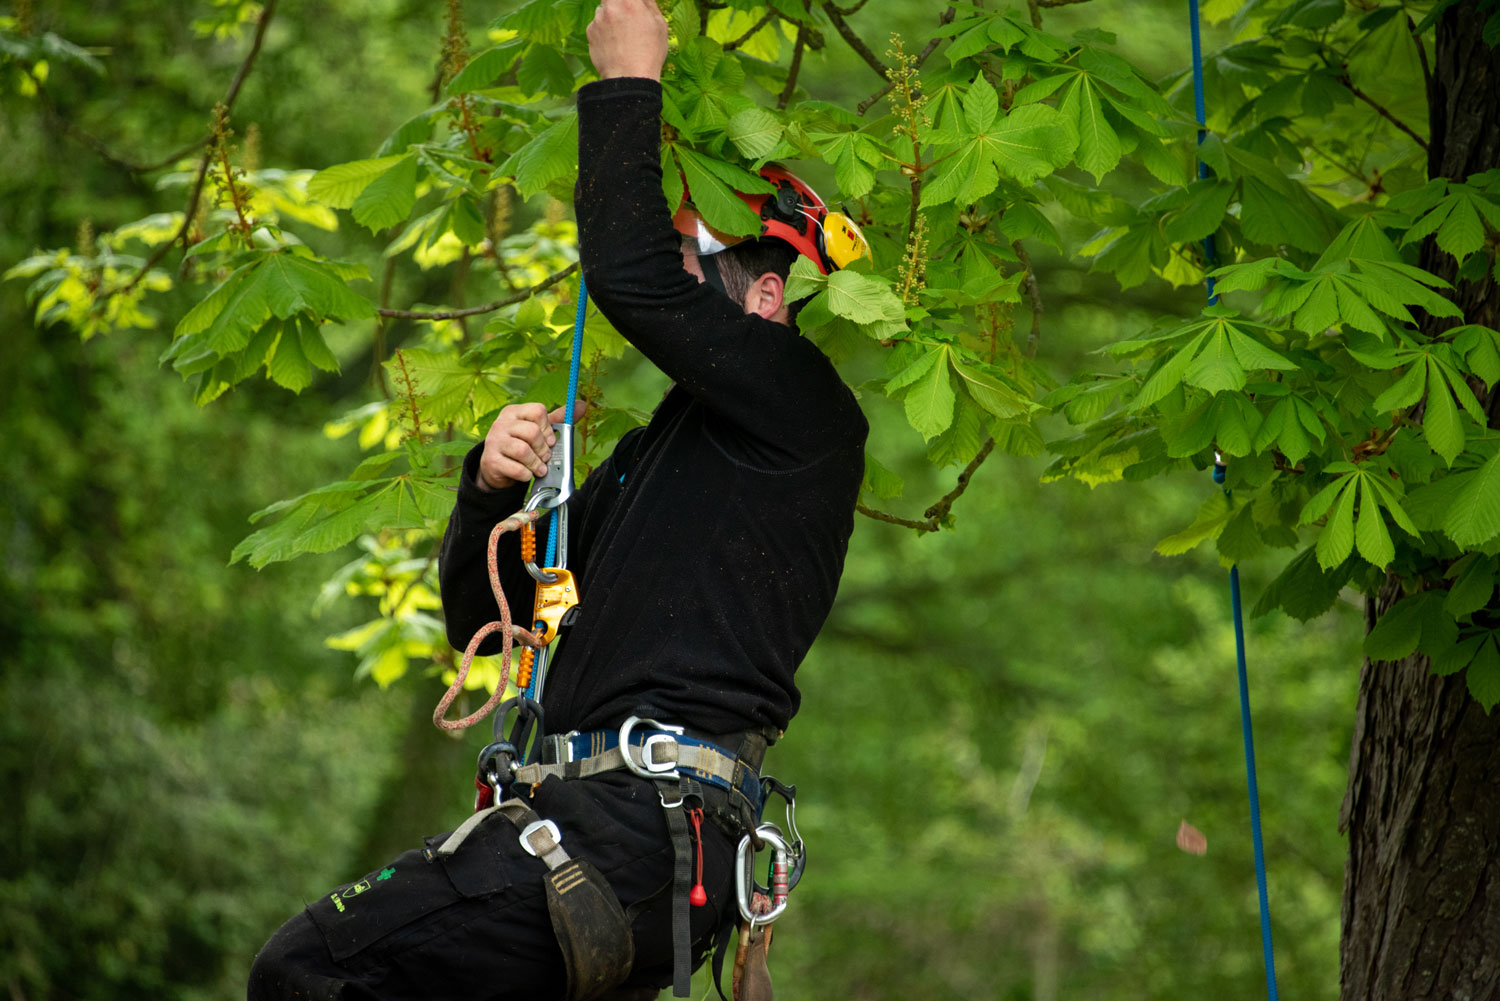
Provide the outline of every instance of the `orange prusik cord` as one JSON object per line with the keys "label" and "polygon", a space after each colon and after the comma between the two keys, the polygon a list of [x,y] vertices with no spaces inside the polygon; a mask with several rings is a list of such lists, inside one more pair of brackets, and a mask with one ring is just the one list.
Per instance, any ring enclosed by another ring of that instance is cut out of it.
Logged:
{"label": "orange prusik cord", "polygon": [[[433,723],[443,730],[459,730],[472,726],[490,714],[503,699],[511,672],[513,641],[518,638],[528,645],[539,642],[532,632],[514,624],[499,579],[497,553],[498,540],[503,533],[530,528],[546,511],[523,511],[510,516],[496,524],[490,535],[487,548],[487,562],[490,584],[500,615],[499,619],[483,625],[468,643],[455,679],[439,702],[433,715]],[[503,636],[501,653],[503,668],[501,679],[485,704],[473,713],[458,720],[444,718],[452,703],[462,689],[479,646],[488,637],[498,631]],[[525,654],[535,654],[528,648],[522,658],[523,666],[528,664]],[[534,530],[532,534],[534,552]]]}

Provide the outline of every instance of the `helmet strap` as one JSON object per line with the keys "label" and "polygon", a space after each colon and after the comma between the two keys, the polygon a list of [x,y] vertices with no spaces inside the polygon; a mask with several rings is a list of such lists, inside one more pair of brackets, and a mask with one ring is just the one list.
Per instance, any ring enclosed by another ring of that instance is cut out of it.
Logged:
{"label": "helmet strap", "polygon": [[717,261],[717,254],[701,255],[697,259],[703,273],[705,282],[727,297],[728,295]]}

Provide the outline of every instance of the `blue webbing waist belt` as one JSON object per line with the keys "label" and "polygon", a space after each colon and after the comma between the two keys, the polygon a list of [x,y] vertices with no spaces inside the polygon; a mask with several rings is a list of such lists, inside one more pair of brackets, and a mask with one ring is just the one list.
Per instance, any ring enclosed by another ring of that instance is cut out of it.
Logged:
{"label": "blue webbing waist belt", "polygon": [[[517,779],[525,782],[527,768],[566,778],[575,778],[623,767],[637,775],[660,781],[683,777],[729,793],[739,792],[759,816],[764,795],[758,772],[751,764],[737,758],[736,752],[710,741],[641,721],[637,725],[545,737],[542,766],[524,766],[517,771]],[[639,751],[628,756],[620,752],[622,730],[628,746]]]}

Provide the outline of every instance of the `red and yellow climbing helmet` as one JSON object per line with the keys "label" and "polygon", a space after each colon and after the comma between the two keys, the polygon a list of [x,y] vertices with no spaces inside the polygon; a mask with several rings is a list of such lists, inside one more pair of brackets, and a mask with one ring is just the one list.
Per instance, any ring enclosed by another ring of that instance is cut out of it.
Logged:
{"label": "red and yellow climbing helmet", "polygon": [[856,224],[842,212],[831,211],[811,187],[779,164],[767,164],[759,174],[775,186],[774,192],[736,193],[761,219],[760,233],[738,236],[728,235],[709,225],[687,195],[672,219],[677,231],[696,241],[700,256],[718,253],[744,241],[759,238],[775,238],[786,242],[815,265],[824,276],[862,257],[870,256],[869,246]]}

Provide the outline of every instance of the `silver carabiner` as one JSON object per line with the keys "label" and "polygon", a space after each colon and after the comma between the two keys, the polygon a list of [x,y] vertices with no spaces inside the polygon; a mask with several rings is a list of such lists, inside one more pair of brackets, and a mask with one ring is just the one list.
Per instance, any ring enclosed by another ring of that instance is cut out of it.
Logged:
{"label": "silver carabiner", "polygon": [[[523,510],[529,512],[541,509],[552,510],[554,519],[557,544],[557,568],[567,568],[568,524],[566,501],[573,495],[573,425],[569,423],[551,424],[556,440],[544,476],[535,480]],[[557,577],[529,561],[525,565],[529,574],[537,581],[549,584],[554,583]]]}
{"label": "silver carabiner", "polygon": [[[619,747],[627,769],[640,777],[656,780],[680,778],[675,759],[660,763],[655,761],[652,750],[656,745],[669,743],[676,747],[676,736],[683,735],[684,727],[664,724],[655,720],[632,715],[622,723],[619,732]],[[643,742],[641,749],[641,760],[638,764],[631,753],[630,739],[632,730],[638,725],[645,725],[662,732],[649,735]]]}
{"label": "silver carabiner", "polygon": [[775,864],[784,873],[788,868],[793,852],[776,826],[770,823],[763,823],[757,827],[753,835],[748,833],[743,836],[738,846],[737,861],[738,877],[736,881],[737,904],[742,918],[754,927],[770,924],[783,914],[790,897],[784,892],[775,892],[770,910],[763,914],[753,913],[752,907],[754,895],[758,888],[754,878],[754,843],[756,839],[769,843],[776,853]]}

